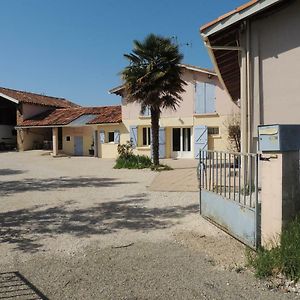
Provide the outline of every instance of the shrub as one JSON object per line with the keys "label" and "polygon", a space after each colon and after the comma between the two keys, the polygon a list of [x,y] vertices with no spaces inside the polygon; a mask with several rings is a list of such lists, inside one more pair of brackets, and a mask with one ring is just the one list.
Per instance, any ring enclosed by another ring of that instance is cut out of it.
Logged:
{"label": "shrub", "polygon": [[254,267],[256,276],[260,278],[266,277],[280,273],[284,274],[288,279],[296,280],[296,281],[300,279],[300,219],[298,216],[294,221],[290,222],[283,230],[280,239],[280,244],[270,249],[263,249],[265,248],[258,249],[257,253],[255,253],[248,251],[247,256],[248,262],[250,266]]}
{"label": "shrub", "polygon": [[122,144],[118,145],[117,152],[118,150],[118,158],[116,159],[116,163],[114,167],[116,169],[126,168],[129,169],[139,169],[150,168],[155,171],[172,170],[172,168],[166,165],[162,165],[154,166],[151,160],[152,159],[147,156],[143,155],[135,155],[133,154],[133,150],[131,142],[127,141],[126,144]]}
{"label": "shrub", "polygon": [[152,166],[152,162],[150,158],[146,156],[142,155],[133,155],[133,154],[129,156],[119,156],[116,161],[116,163],[114,167],[116,169],[126,168],[129,169],[140,169],[149,168]]}
{"label": "shrub", "polygon": [[129,157],[133,155],[133,151],[132,144],[130,141],[127,141],[126,144],[119,144],[117,148],[119,158],[120,157],[125,158]]}

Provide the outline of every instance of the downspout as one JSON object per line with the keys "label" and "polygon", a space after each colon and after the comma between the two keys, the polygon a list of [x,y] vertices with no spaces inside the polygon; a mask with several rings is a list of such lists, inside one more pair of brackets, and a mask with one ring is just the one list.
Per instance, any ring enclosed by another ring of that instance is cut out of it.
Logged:
{"label": "downspout", "polygon": [[240,38],[241,42],[244,46],[241,54],[241,116],[241,153],[248,153],[252,151],[251,142],[251,100],[251,82],[250,51],[250,30],[248,21],[244,21],[241,29]]}
{"label": "downspout", "polygon": [[213,53],[213,50],[236,51],[241,51],[242,56],[241,73],[241,108],[241,152],[244,153],[248,152],[248,148],[247,143],[248,139],[247,134],[248,130],[247,129],[248,124],[247,111],[248,104],[247,101],[247,94],[246,89],[248,85],[247,81],[247,77],[245,55],[246,52],[245,47],[235,46],[211,46],[210,42],[207,36],[201,34],[205,44],[208,50],[209,55],[215,68],[215,71],[222,85],[231,99],[232,99],[230,94],[224,82],[219,69],[217,62]]}
{"label": "downspout", "polygon": [[252,152],[252,128],[251,115],[252,117],[251,109],[252,103],[251,99],[252,99],[251,95],[252,85],[251,71],[250,52],[250,28],[249,21],[246,21],[246,55],[247,75],[247,130],[248,128],[247,135],[247,151],[248,153]]}

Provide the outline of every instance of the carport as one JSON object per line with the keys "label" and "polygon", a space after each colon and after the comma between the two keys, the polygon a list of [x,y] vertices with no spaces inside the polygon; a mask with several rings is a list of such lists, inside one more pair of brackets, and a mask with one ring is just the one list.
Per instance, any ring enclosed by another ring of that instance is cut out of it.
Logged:
{"label": "carport", "polygon": [[15,128],[17,120],[17,113],[18,101],[12,101],[12,99],[7,99],[10,98],[0,93],[0,151],[2,150],[6,150],[15,149],[17,145],[16,131]]}

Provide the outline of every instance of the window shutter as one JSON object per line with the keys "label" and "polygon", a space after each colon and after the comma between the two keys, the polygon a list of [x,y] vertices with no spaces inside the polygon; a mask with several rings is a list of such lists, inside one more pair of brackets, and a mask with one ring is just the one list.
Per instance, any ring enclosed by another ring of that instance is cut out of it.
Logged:
{"label": "window shutter", "polygon": [[104,144],[105,142],[105,134],[104,130],[100,130],[99,135],[99,140],[101,144]]}
{"label": "window shutter", "polygon": [[201,125],[199,125],[194,127],[194,156],[197,160],[199,157],[199,152],[202,151],[208,150],[208,135],[207,126]]}
{"label": "window shutter", "polygon": [[159,130],[159,158],[165,158],[165,128],[160,127]]}
{"label": "window shutter", "polygon": [[213,113],[216,111],[215,102],[215,85],[213,84],[206,83],[205,86],[206,98],[205,96],[206,103],[205,101],[206,113]]}
{"label": "window shutter", "polygon": [[137,128],[138,130],[137,126],[130,126],[130,142],[132,143],[132,147],[135,148],[136,148],[137,144],[137,133],[138,131]]}
{"label": "window shutter", "polygon": [[148,105],[145,109],[144,114],[144,116],[150,116],[151,114],[151,112],[149,107]]}
{"label": "window shutter", "polygon": [[201,114],[205,113],[205,83],[201,82],[196,82],[195,89],[195,113],[197,114]]}
{"label": "window shutter", "polygon": [[115,130],[114,133],[114,142],[115,144],[119,144],[120,142],[120,131],[119,130]]}

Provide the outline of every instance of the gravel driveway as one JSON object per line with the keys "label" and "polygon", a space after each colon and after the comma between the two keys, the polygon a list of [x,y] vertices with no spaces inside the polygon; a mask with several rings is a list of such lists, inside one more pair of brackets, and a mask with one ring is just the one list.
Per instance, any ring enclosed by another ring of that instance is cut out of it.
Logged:
{"label": "gravel driveway", "polygon": [[[243,269],[245,251],[243,246],[201,218],[198,212],[198,192],[155,192],[148,189],[157,174],[148,170],[113,170],[113,160],[108,160],[83,157],[69,157],[53,158],[43,151],[31,151],[20,153],[0,153],[0,298],[29,299],[35,292],[34,287],[40,291],[39,297],[46,299],[283,299],[291,299],[293,295],[270,291],[255,279],[251,272]],[[14,274],[22,274],[24,288],[18,290]]]}

